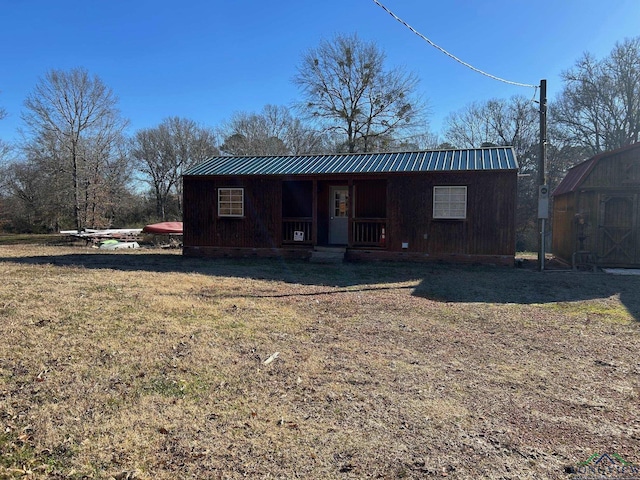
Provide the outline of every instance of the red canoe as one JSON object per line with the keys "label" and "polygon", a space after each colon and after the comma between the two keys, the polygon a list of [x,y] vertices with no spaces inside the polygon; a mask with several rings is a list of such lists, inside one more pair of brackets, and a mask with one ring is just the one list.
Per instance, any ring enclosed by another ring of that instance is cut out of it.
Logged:
{"label": "red canoe", "polygon": [[162,222],[155,224],[147,225],[141,230],[145,233],[160,234],[183,234],[183,222]]}

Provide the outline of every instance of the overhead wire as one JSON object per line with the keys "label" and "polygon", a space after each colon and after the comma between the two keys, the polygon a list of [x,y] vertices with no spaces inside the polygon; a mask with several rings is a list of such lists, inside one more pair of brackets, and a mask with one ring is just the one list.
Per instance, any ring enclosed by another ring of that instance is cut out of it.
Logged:
{"label": "overhead wire", "polygon": [[[530,88],[534,88],[537,92],[538,85],[529,84],[511,81],[491,74],[479,69],[457,57],[435,43],[410,25],[390,10],[378,0],[373,0],[373,2],[379,6],[396,20],[402,24],[415,34],[435,48],[462,65],[478,73],[497,81],[516,86]],[[534,92],[534,98],[535,96],[535,90]]]}

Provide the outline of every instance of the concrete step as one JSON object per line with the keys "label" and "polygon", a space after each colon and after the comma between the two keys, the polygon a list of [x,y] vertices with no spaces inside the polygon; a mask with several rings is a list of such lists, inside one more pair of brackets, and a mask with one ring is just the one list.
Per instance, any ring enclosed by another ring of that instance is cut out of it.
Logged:
{"label": "concrete step", "polygon": [[313,251],[323,252],[344,253],[346,252],[346,247],[326,246],[315,246]]}

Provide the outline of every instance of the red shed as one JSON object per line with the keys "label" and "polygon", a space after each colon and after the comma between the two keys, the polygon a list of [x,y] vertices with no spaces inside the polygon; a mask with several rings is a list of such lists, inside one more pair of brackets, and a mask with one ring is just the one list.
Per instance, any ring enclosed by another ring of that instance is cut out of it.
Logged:
{"label": "red shed", "polygon": [[349,259],[387,259],[442,260],[512,264],[515,256],[515,222],[517,162],[511,146],[479,149],[407,152],[288,156],[214,157],[192,168],[184,174],[184,226],[183,251],[186,256],[284,256],[313,257],[315,251],[335,248]]}

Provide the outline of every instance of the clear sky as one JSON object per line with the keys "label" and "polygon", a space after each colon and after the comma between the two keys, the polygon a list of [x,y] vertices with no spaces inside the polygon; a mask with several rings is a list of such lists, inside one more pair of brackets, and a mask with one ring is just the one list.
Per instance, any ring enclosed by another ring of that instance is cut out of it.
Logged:
{"label": "clear sky", "polygon": [[[440,134],[444,117],[472,102],[521,94],[533,97],[534,89],[509,86],[480,75],[451,60],[404,27],[371,0],[183,0],[0,0],[0,103],[9,116],[0,122],[0,140],[18,140],[24,99],[48,70],[83,67],[100,78],[116,93],[122,115],[130,120],[130,132],[157,125],[168,116],[181,116],[214,128],[236,112],[260,111],[265,104],[290,105],[301,96],[292,80],[303,52],[338,33],[357,33],[363,40],[373,40],[387,55],[387,67],[400,66],[415,73],[420,79],[419,92],[431,103],[430,130]],[[549,100],[553,100],[561,86],[559,73],[571,67],[585,51],[601,58],[609,53],[617,41],[640,35],[640,0],[380,0],[384,5],[430,39],[463,60],[494,75],[514,81],[538,85],[543,78],[548,80]]]}

